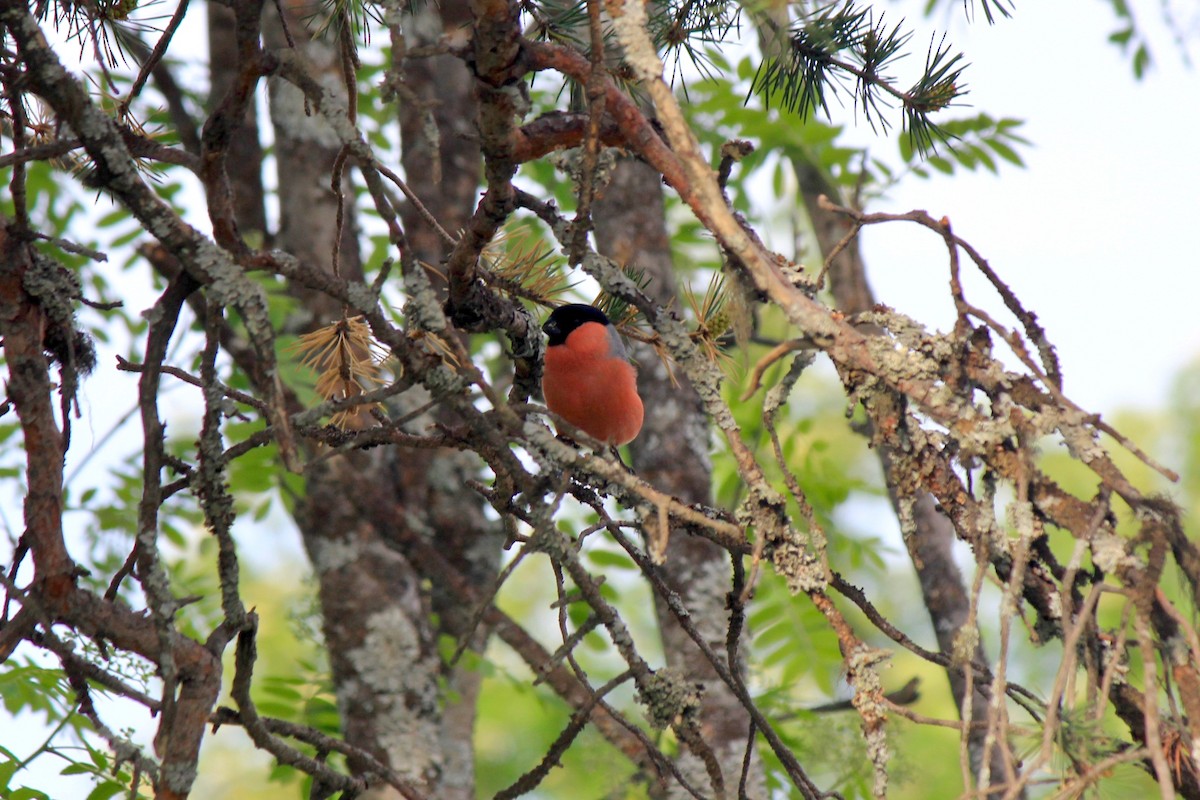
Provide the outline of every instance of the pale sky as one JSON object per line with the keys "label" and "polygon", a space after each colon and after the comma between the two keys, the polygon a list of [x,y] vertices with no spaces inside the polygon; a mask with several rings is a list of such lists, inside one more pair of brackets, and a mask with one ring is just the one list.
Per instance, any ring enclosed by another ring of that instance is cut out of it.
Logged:
{"label": "pale sky", "polygon": [[[1027,169],[1003,168],[998,176],[983,172],[907,182],[870,210],[905,211],[921,207],[936,217],[949,216],[956,232],[975,246],[1039,320],[1060,354],[1066,394],[1090,411],[1110,412],[1121,406],[1156,407],[1163,403],[1172,377],[1185,363],[1200,357],[1200,267],[1196,234],[1200,224],[1200,72],[1182,66],[1178,51],[1162,33],[1157,3],[1134,3],[1140,22],[1157,35],[1158,63],[1140,83],[1133,79],[1129,60],[1105,40],[1118,27],[1104,3],[1027,2],[1018,4],[1013,19],[963,25],[956,6],[949,40],[967,55],[970,109],[1028,120],[1022,131],[1034,146],[1023,150]],[[944,330],[952,323],[944,250],[935,237],[914,227],[895,224],[869,231],[864,244],[872,282],[879,299]],[[999,299],[977,283],[967,298],[993,312],[1004,312]]]}
{"label": "pale sky", "polygon": [[[1184,67],[1168,39],[1157,37],[1158,63],[1141,83],[1134,81],[1128,59],[1105,41],[1116,25],[1104,3],[1020,2],[1012,19],[963,26],[957,5],[951,15],[951,40],[971,64],[967,76],[973,110],[1026,119],[1026,170],[1004,167],[999,176],[984,172],[908,181],[869,210],[899,212],[921,207],[937,217],[949,215],[957,232],[977,248],[1041,322],[1060,352],[1067,395],[1089,410],[1109,413],[1124,405],[1162,406],[1172,375],[1200,353],[1200,271],[1196,253],[1200,206],[1196,198],[1200,175],[1200,74]],[[943,330],[952,323],[944,250],[936,237],[911,225],[894,224],[867,232],[864,247],[878,299]],[[96,417],[76,429],[77,444],[84,450],[107,430],[109,418],[122,412],[105,407],[117,379],[128,389],[134,378],[112,376],[110,362],[83,392],[84,409]],[[968,284],[969,299],[999,316],[1004,310],[998,299],[975,281]],[[1158,3],[1141,1],[1142,22],[1156,30]],[[20,504],[6,493],[3,512],[12,523],[20,523]],[[40,783],[49,762],[25,780]]]}

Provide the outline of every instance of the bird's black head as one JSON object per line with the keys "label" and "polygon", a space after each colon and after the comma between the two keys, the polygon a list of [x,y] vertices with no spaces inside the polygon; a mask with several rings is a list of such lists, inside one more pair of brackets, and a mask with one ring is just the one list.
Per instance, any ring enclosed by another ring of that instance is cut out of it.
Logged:
{"label": "bird's black head", "polygon": [[600,309],[590,305],[580,304],[568,304],[555,309],[542,327],[543,331],[547,334],[550,346],[562,344],[572,332],[582,325],[589,322],[596,322],[606,326],[610,323],[607,317]]}

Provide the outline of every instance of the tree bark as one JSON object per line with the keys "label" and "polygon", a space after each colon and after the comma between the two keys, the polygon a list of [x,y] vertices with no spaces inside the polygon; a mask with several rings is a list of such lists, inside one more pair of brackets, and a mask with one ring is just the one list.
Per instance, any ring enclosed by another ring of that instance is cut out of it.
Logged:
{"label": "tree bark", "polygon": [[[241,126],[232,133],[228,151],[228,163],[236,166],[229,176],[234,190],[234,212],[242,235],[264,237],[267,231],[262,170],[264,155],[259,133],[257,107],[255,103],[249,103]],[[207,6],[210,82],[209,112],[213,111],[234,83],[239,66],[235,13],[231,8],[211,1]]]}
{"label": "tree bark", "polygon": [[[948,655],[955,653],[955,643],[969,619],[970,598],[951,551],[956,537],[952,521],[938,510],[935,498],[927,492],[911,499],[912,532],[906,531],[905,542],[920,583],[923,598],[941,652]],[[820,252],[829,254],[848,231],[846,220],[821,208],[817,200],[820,195],[841,199],[837,187],[830,184],[815,166],[796,158],[792,162]],[[835,257],[829,268],[830,286],[837,306],[849,316],[871,309],[875,303],[857,238]],[[1003,796],[1010,775],[1020,766],[1008,742],[999,740],[992,749],[988,760],[990,777],[988,797]],[[876,446],[893,509],[902,520],[902,480],[892,470],[892,450],[886,443]],[[984,765],[986,726],[979,726],[968,733],[968,750],[972,774],[980,776]],[[982,680],[977,679],[970,701],[971,719],[976,722],[986,720],[990,709]],[[955,705],[962,713],[968,685],[961,670],[946,669]],[[989,663],[979,636],[971,657],[978,663]],[[894,409],[879,414],[904,414],[903,400],[896,396]]]}
{"label": "tree bark", "polygon": [[[316,462],[305,470],[306,491],[294,515],[318,579],[324,631],[346,741],[368,752],[432,796],[449,772],[444,769],[443,742],[438,733],[443,716],[438,681],[441,670],[425,580],[392,545],[391,527],[407,522],[395,516],[396,494],[429,492],[424,470],[404,471],[410,453],[388,449],[352,453]],[[355,227],[354,197],[347,182],[343,183],[344,223],[338,231],[338,200],[329,183],[342,145],[320,114],[308,114],[300,90],[282,80],[271,80],[270,103],[280,190],[280,226],[276,242],[304,263],[332,271],[335,244],[338,249],[338,271],[346,278],[361,277],[361,259]],[[287,6],[286,26],[310,72],[328,91],[346,92],[336,37],[313,38],[304,19],[308,6]],[[288,326],[298,332],[329,324],[343,314],[339,303],[316,291],[301,289],[293,292],[302,305]],[[282,27],[269,16],[265,30],[272,47],[288,47]],[[395,788],[381,786],[368,790],[367,799],[380,800],[398,797]]]}
{"label": "tree bark", "polygon": [[[407,183],[443,230],[455,236],[469,220],[475,203],[482,173],[473,76],[461,60],[450,54],[406,61],[402,72],[409,96],[399,104],[403,163]],[[489,588],[496,579],[503,537],[499,528],[485,519],[482,501],[466,484],[479,478],[479,460],[468,454],[446,450],[397,452],[392,468],[391,484],[398,503],[406,508],[415,534],[432,543],[473,587]],[[453,800],[474,800],[473,733],[482,675],[466,668],[443,665],[441,674],[456,701],[446,704],[438,730],[443,768],[438,796]],[[457,34],[472,20],[467,0],[446,0],[440,3],[413,3],[404,19],[405,45],[413,47],[434,44],[441,36]],[[472,652],[483,653],[490,632],[485,623],[472,630],[476,609],[463,606],[457,594],[438,580],[432,580],[430,602],[437,619],[437,634],[469,641]],[[450,246],[412,203],[405,203],[400,210],[409,244],[417,260],[427,264],[442,264]],[[435,422],[452,425],[461,422],[437,410],[413,422],[419,430]],[[428,399],[410,391],[407,404],[413,408]],[[440,292],[446,288],[439,274],[428,273]]]}
{"label": "tree bark", "polygon": [[[650,484],[688,503],[711,503],[710,427],[700,399],[684,375],[678,374],[674,384],[666,366],[649,347],[634,348],[639,370],[638,382],[646,413],[643,430],[630,446],[636,473]],[[652,279],[645,292],[664,308],[679,301],[664,213],[660,174],[637,160],[623,159],[595,204],[593,216],[598,250],[622,264],[637,265]],[[708,661],[697,656],[695,645],[662,599],[656,596],[656,608],[667,664],[693,683],[703,684],[702,731],[722,770],[728,795],[732,796],[743,767],[750,722],[748,714]],[[728,552],[707,540],[672,531],[663,571],[666,582],[689,610],[693,623],[715,652],[723,655],[729,614],[725,600],[730,589],[731,564]],[[679,760],[680,769],[693,785],[702,786],[709,780],[703,763],[688,751]],[[746,794],[760,796],[764,786],[761,762],[753,757]],[[683,790],[676,783],[670,796],[683,796]]]}

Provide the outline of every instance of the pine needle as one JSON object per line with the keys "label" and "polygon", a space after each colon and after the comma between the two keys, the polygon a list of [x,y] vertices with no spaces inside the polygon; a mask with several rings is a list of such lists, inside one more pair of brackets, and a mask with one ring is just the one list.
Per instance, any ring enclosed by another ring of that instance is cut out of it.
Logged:
{"label": "pine needle", "polygon": [[510,232],[506,231],[491,242],[482,254],[483,265],[490,277],[489,282],[497,289],[512,297],[531,301],[541,305],[551,305],[551,301],[574,286],[565,280],[561,267],[561,259],[555,257],[554,251],[539,237],[532,236],[526,231]]}
{"label": "pine needle", "polygon": [[697,328],[691,335],[692,339],[703,349],[708,360],[722,366],[733,362],[721,346],[721,339],[730,329],[732,321],[727,305],[728,295],[725,290],[725,276],[718,271],[711,278],[702,299],[697,297],[691,286],[685,285],[683,289],[684,296],[695,317]]}
{"label": "pine needle", "polygon": [[435,353],[442,361],[452,367],[458,367],[462,365],[454,349],[447,341],[431,331],[417,330],[408,332],[408,337],[415,341],[422,341],[426,343],[431,351]]}
{"label": "pine needle", "polygon": [[[620,297],[602,291],[595,299],[592,304],[601,310],[617,328],[621,328],[630,325],[638,313],[636,308]],[[652,278],[646,274],[646,270],[627,263],[623,268],[624,275],[636,284],[638,291],[644,290],[650,283]]]}
{"label": "pine needle", "polygon": [[[349,399],[363,394],[382,382],[381,363],[386,355],[372,337],[363,316],[347,317],[304,335],[287,348],[287,352],[299,355],[299,362],[318,373],[315,390],[324,401]],[[341,429],[359,429],[368,424],[371,408],[378,407],[378,403],[350,407],[334,413],[330,423]]]}

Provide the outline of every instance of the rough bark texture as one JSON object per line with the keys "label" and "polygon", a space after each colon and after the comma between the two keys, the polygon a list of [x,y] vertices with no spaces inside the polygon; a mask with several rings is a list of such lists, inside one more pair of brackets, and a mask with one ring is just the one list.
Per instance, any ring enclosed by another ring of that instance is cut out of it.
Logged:
{"label": "rough bark texture", "polygon": [[[230,176],[234,193],[234,212],[243,236],[264,236],[267,230],[261,167],[264,155],[259,135],[257,105],[249,103],[242,124],[232,133],[228,151],[229,162],[237,166]],[[228,7],[214,2],[206,4],[208,24],[208,36],[211,90],[209,100],[210,107],[215,107],[234,84],[239,64],[235,13]]]}
{"label": "rough bark texture", "polygon": [[[635,472],[652,485],[686,502],[708,504],[712,498],[709,424],[702,403],[686,376],[676,374],[674,383],[664,363],[649,347],[634,348],[639,371],[638,386],[647,412],[642,433],[630,446]],[[614,170],[613,177],[596,201],[593,217],[597,249],[621,264],[633,264],[652,279],[645,292],[661,307],[678,306],[678,287],[664,215],[662,186],[658,174],[639,161],[624,158]],[[696,656],[695,645],[660,598],[656,597],[656,610],[668,665],[704,688],[702,735],[715,752],[729,790],[738,784],[751,720],[735,695],[720,680],[710,662]],[[729,615],[726,600],[730,585],[731,564],[728,552],[707,540],[674,529],[669,542],[662,571],[666,581],[690,611],[692,620],[714,651],[723,654]],[[680,759],[681,770],[698,786],[707,780],[704,764],[688,751]],[[755,760],[748,785],[749,796],[755,796],[762,787],[761,765]]]}
{"label": "rough bark texture", "polygon": [[[403,72],[410,96],[400,104],[402,159],[408,184],[445,231],[455,234],[467,223],[475,202],[481,175],[473,76],[460,59],[444,55],[408,61]],[[448,450],[396,452],[390,479],[397,502],[407,513],[397,524],[413,526],[412,533],[436,545],[452,566],[476,588],[490,587],[496,576],[502,538],[498,527],[484,518],[481,500],[466,484],[479,477],[479,461],[469,454]],[[457,701],[446,706],[438,729],[442,766],[439,796],[452,800],[474,800],[474,712],[483,676],[468,669],[443,667],[442,677]],[[466,0],[448,0],[439,4],[416,3],[404,18],[405,42],[409,48],[432,44],[442,36],[459,33],[472,17]],[[482,654],[489,630],[485,623],[471,630],[475,609],[463,604],[460,597],[439,581],[433,582],[431,599],[440,633],[458,640],[469,637],[471,650]],[[410,203],[400,209],[410,247],[418,261],[433,265],[442,264],[450,246]],[[452,425],[461,422],[448,415],[426,414],[412,424],[415,431],[437,422]],[[408,404],[415,407],[421,400],[419,393]],[[430,274],[441,289],[441,279]]]}
{"label": "rough bark texture", "polygon": [[[953,556],[953,545],[956,539],[954,527],[948,516],[938,510],[936,498],[925,492],[912,499],[913,530],[905,535],[905,542],[920,583],[923,599],[941,652],[950,656],[956,652],[955,644],[969,618],[970,599]],[[838,308],[850,315],[870,310],[875,304],[857,238],[835,257],[828,268],[830,287]],[[830,254],[849,229],[845,219],[822,208],[817,199],[821,194],[838,197],[837,188],[828,183],[817,169],[796,158],[793,163],[820,251]],[[1001,796],[1017,762],[1007,742],[1003,740],[991,749],[989,774],[994,788],[987,796]],[[892,467],[892,448],[885,443],[875,448],[882,467],[891,502],[898,516],[902,514],[902,499]],[[968,750],[973,774],[979,777],[984,762],[986,727],[978,727],[969,734]],[[981,680],[977,680],[971,698],[971,720],[987,720],[989,703]],[[956,707],[962,712],[968,684],[961,669],[946,669]],[[977,635],[972,659],[981,664],[988,663],[982,643]],[[896,405],[890,412],[877,405],[879,419],[902,412],[902,398],[891,398]]]}
{"label": "rough bark texture", "polygon": [[[316,462],[306,470],[306,493],[295,514],[318,579],[323,625],[346,740],[376,757],[424,791],[435,792],[446,777],[461,779],[458,771],[445,771],[439,732],[442,719],[438,681],[441,669],[427,595],[413,566],[389,544],[391,527],[408,522],[393,515],[395,495],[403,502],[413,493],[427,493],[427,470],[403,470],[409,453],[375,450]],[[296,86],[275,79],[270,84],[270,108],[275,135],[281,208],[277,243],[306,264],[332,272],[335,242],[339,250],[339,272],[346,279],[361,276],[352,194],[345,182],[345,225],[338,236],[338,200],[329,183],[341,147],[338,138],[322,115],[312,113]],[[288,6],[287,26],[308,68],[327,91],[345,96],[345,83],[335,37],[313,38],[302,18],[312,10],[306,5]],[[291,324],[298,332],[327,324],[341,316],[341,304],[320,291],[302,290],[293,292],[302,305]],[[267,40],[276,47],[286,47],[284,32],[277,21],[266,24]],[[367,793],[370,798],[398,797],[393,787],[376,786]]]}
{"label": "rough bark texture", "polygon": [[[270,117],[274,132],[280,214],[276,241],[309,265],[332,272],[335,244],[339,252],[338,274],[347,279],[361,278],[361,256],[359,252],[353,194],[348,179],[342,181],[346,217],[340,233],[337,226],[338,200],[330,184],[341,147],[339,137],[321,114],[315,114],[296,85],[281,79],[268,80]],[[347,95],[342,60],[333,35],[313,36],[307,17],[313,13],[312,5],[301,0],[285,4],[284,22],[309,73],[327,92],[344,99]],[[322,293],[297,287],[290,290],[301,302],[302,314],[290,324],[306,329],[328,324],[340,313],[340,305]],[[267,46],[280,50],[290,47],[279,17],[275,13],[264,16],[264,38]]]}

